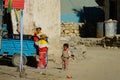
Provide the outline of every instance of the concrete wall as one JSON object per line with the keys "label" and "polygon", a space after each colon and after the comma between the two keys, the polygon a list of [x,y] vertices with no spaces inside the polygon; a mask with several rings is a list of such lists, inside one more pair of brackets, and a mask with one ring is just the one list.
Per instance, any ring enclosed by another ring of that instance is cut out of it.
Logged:
{"label": "concrete wall", "polygon": [[[37,25],[38,25],[42,28],[43,34],[44,32],[47,36],[48,34],[49,46],[49,54],[53,54],[57,56],[60,54],[60,46],[59,46],[60,44],[59,39],[60,41],[59,37],[60,39],[60,0],[25,0],[24,18],[24,34],[32,34],[33,30],[34,26],[35,28],[34,24]],[[14,12],[12,12],[12,18],[14,30],[14,33],[18,33],[16,31],[16,23],[14,15]]]}

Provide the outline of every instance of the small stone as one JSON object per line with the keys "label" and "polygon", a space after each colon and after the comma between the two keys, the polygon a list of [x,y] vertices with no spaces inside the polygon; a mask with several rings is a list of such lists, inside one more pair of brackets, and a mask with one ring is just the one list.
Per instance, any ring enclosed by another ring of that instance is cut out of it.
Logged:
{"label": "small stone", "polygon": [[65,31],[64,29],[65,34],[68,34],[69,32],[70,31],[66,29]]}

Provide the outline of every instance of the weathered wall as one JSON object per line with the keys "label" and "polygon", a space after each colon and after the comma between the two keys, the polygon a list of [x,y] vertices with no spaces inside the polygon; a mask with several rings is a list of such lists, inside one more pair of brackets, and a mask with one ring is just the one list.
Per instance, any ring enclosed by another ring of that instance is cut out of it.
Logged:
{"label": "weathered wall", "polygon": [[[59,49],[60,45],[59,47],[60,43],[59,42],[60,38],[59,40],[60,36],[60,0],[25,0],[24,18],[24,34],[32,34],[32,31],[34,27],[34,22],[36,26],[37,25],[41,26],[43,33],[47,34],[49,39],[48,38],[49,42],[49,54],[53,54],[58,56],[60,53],[60,47]],[[15,14],[12,11],[12,16],[13,16],[12,20],[13,20],[14,33],[16,33],[16,23],[15,19],[13,15]]]}

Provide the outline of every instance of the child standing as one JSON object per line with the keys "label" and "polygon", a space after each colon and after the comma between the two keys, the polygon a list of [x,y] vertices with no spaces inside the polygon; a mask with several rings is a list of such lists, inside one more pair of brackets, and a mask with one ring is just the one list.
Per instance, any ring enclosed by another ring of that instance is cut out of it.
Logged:
{"label": "child standing", "polygon": [[48,48],[48,42],[46,41],[47,37],[47,36],[43,34],[40,36],[40,40],[37,42],[34,43],[38,46],[39,54],[39,61],[37,67],[37,68],[41,68],[42,64],[43,65],[45,69],[47,66],[46,59],[46,55]]}
{"label": "child standing", "polygon": [[71,55],[71,53],[69,49],[69,46],[66,42],[63,46],[62,57],[61,55],[62,63],[62,68],[66,70],[68,70],[69,59]]}

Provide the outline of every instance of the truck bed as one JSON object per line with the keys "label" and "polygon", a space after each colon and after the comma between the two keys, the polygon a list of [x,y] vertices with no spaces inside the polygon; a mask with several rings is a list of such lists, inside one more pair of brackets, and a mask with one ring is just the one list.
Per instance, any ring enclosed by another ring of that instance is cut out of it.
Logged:
{"label": "truck bed", "polygon": [[[0,55],[5,55],[3,54],[7,53],[7,55],[11,55],[11,56],[15,54],[20,54],[20,49],[21,45],[20,47],[21,42],[20,44],[20,39],[17,35],[17,39],[15,35],[12,39],[10,38],[2,38],[1,43]],[[23,54],[26,56],[33,56],[37,54],[36,51],[37,53],[36,48],[34,44],[34,41],[30,39],[23,39]]]}

